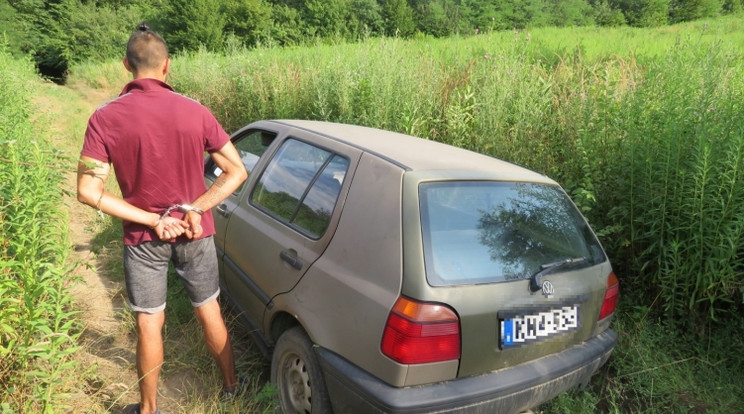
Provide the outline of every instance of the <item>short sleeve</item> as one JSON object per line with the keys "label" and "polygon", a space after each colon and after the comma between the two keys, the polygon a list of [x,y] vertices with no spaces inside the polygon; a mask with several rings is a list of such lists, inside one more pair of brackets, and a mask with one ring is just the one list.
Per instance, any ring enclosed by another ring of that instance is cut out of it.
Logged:
{"label": "short sleeve", "polygon": [[229,135],[225,132],[223,128],[213,115],[208,109],[204,108],[206,113],[205,118],[205,129],[204,133],[205,143],[205,150],[208,152],[212,152],[220,150],[230,139]]}
{"label": "short sleeve", "polygon": [[102,127],[100,118],[97,112],[90,117],[85,134],[83,146],[81,153],[82,156],[86,156],[103,162],[110,163],[110,157],[106,146],[104,142],[104,138],[102,132],[103,128]]}

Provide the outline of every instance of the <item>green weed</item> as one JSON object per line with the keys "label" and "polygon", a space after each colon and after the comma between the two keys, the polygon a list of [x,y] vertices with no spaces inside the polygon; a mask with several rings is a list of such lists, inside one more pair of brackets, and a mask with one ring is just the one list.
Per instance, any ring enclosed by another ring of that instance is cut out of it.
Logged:
{"label": "green weed", "polygon": [[[621,307],[615,323],[621,339],[614,356],[589,389],[565,394],[541,409],[550,412],[734,412],[743,410],[736,391],[742,388],[740,357],[727,355],[731,339],[742,326],[744,201],[742,166],[744,151],[744,68],[743,61],[744,29],[739,16],[661,28],[572,28],[490,33],[466,38],[371,39],[359,45],[339,44],[301,48],[237,50],[227,56],[201,52],[174,58],[171,79],[177,90],[206,104],[230,132],[254,120],[272,118],[306,118],[352,123],[399,131],[460,146],[518,163],[549,175],[561,183],[597,231],[621,280]],[[88,77],[100,78],[92,69]]]}
{"label": "green weed", "polygon": [[62,192],[60,188],[66,159],[46,141],[46,137],[36,134],[30,118],[30,98],[37,78],[29,61],[12,59],[5,47],[0,43],[0,135],[0,246],[0,393],[3,413],[24,412],[52,413],[64,409],[71,378],[77,366],[72,354],[77,351],[77,340],[80,332],[67,288],[73,280],[68,276],[66,215],[62,209]]}

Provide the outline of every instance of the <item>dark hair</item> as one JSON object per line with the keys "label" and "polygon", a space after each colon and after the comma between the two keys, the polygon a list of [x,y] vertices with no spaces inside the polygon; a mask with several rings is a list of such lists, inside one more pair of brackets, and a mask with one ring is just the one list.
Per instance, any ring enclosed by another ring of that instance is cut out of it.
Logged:
{"label": "dark hair", "polygon": [[144,21],[137,24],[135,32],[132,33],[127,44],[126,56],[130,66],[134,71],[152,69],[157,69],[168,56],[168,49],[166,44],[162,37],[150,29],[147,23]]}

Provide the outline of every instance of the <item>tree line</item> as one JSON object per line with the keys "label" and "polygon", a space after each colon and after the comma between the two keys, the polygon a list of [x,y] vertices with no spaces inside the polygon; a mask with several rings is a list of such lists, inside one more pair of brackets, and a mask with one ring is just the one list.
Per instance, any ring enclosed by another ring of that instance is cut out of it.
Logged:
{"label": "tree line", "polygon": [[99,61],[121,56],[124,44],[138,21],[146,20],[154,30],[160,32],[175,52],[199,50],[222,51],[245,47],[302,45],[308,42],[351,42],[370,37],[387,36],[411,37],[422,36],[445,37],[455,35],[472,35],[484,32],[552,26],[620,26],[653,27],[740,12],[744,7],[744,0],[295,0],[0,0],[0,26],[10,50],[15,54],[30,54],[43,74],[61,77],[72,63],[87,61]]}

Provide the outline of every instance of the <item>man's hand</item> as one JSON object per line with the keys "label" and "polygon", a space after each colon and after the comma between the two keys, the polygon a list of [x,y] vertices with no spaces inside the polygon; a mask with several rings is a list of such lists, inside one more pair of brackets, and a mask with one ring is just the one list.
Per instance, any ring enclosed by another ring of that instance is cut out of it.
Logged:
{"label": "man's hand", "polygon": [[183,234],[188,230],[189,226],[185,221],[169,216],[167,216],[160,219],[153,229],[159,238],[164,241],[171,240]]}
{"label": "man's hand", "polygon": [[201,224],[201,214],[194,211],[188,211],[184,217],[184,221],[187,226],[185,233],[188,238],[193,239],[198,238],[203,232]]}

